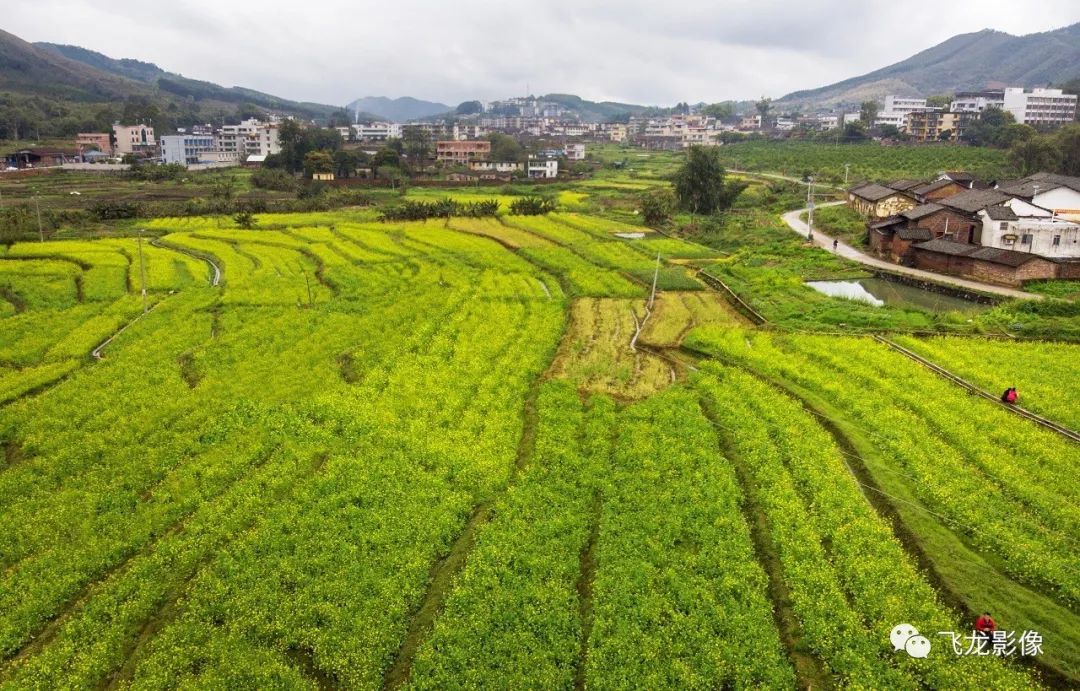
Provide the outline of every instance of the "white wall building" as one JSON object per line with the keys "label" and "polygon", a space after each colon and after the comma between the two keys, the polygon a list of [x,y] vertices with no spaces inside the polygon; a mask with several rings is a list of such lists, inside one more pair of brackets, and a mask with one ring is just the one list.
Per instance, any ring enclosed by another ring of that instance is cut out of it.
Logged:
{"label": "white wall building", "polygon": [[585,144],[567,144],[564,148],[564,154],[567,159],[571,161],[580,161],[585,159]]}
{"label": "white wall building", "polygon": [[528,177],[533,178],[556,178],[558,175],[558,161],[555,159],[529,159],[527,170]]}
{"label": "white wall building", "polygon": [[160,137],[161,155],[161,162],[167,164],[178,164],[186,166],[209,162],[217,159],[212,155],[216,148],[215,141],[213,136],[198,134],[179,134],[177,135],[168,135]]}
{"label": "white wall building", "polygon": [[1005,88],[1004,93],[1004,109],[1013,114],[1017,122],[1032,125],[1060,125],[1076,120],[1077,96],[1063,93],[1061,89],[1036,88],[1028,92],[1021,88]]}
{"label": "white wall building", "polygon": [[1059,218],[1051,211],[1015,198],[997,206],[993,206],[978,212],[982,225],[981,232],[977,234],[977,243],[984,246],[1026,252],[1049,258],[1080,258],[1080,224]]}
{"label": "white wall building", "polygon": [[227,125],[222,127],[216,135],[220,151],[235,160],[239,160],[251,155],[267,155],[280,153],[281,150],[277,123],[265,123],[255,119],[244,120],[239,125]]}
{"label": "white wall building", "polygon": [[1063,93],[1061,89],[1050,89],[1038,88],[1027,91],[1020,87],[1011,87],[1003,90],[958,93],[949,108],[954,112],[979,113],[989,108],[998,108],[1010,112],[1018,123],[1034,125],[1053,126],[1075,121],[1077,108],[1077,96]]}
{"label": "white wall building", "polygon": [[521,171],[524,167],[522,163],[518,162],[499,162],[482,160],[469,161],[468,166],[470,170],[484,172],[488,172],[511,173]]}
{"label": "white wall building", "polygon": [[391,139],[402,139],[402,129],[401,125],[397,123],[381,122],[373,122],[375,123],[353,125],[353,130],[358,140],[366,142],[382,142]]}
{"label": "white wall building", "polygon": [[923,110],[927,109],[927,100],[924,98],[910,98],[891,95],[884,97],[884,103],[883,112],[905,114],[917,110]]}

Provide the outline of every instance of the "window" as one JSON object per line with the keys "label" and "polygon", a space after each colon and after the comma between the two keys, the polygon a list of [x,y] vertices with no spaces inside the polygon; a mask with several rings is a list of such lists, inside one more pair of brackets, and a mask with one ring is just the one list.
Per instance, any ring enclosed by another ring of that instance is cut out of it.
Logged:
{"label": "window", "polygon": [[1033,237],[1032,234],[1023,234],[1021,238],[1021,244],[1031,245]]}
{"label": "window", "polygon": [[1008,229],[1008,222],[1000,222],[999,226],[999,230],[1003,231],[1007,231]]}
{"label": "window", "polygon": [[1060,246],[1061,242],[1061,236],[1056,234],[1053,238],[1052,245],[1056,247],[1056,246]]}

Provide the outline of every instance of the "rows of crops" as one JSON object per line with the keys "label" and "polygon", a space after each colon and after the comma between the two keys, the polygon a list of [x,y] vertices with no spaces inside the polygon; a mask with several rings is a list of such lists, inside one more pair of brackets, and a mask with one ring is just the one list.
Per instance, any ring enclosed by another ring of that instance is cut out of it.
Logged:
{"label": "rows of crops", "polygon": [[1072,383],[1080,380],[1080,346],[1067,343],[1029,342],[1012,342],[966,338],[945,338],[923,339],[905,337],[897,338],[897,342],[993,393],[999,393],[1009,387],[1017,387],[1022,394],[1021,405],[1075,429],[1080,429],[1080,390]]}
{"label": "rows of crops", "polygon": [[[1033,617],[1063,628],[1051,654],[1074,668],[1080,654],[1080,641],[1071,632],[1077,616],[1071,612],[1077,602],[1080,547],[1075,538],[1080,521],[1076,483],[1065,482],[1077,456],[1074,444],[965,391],[870,339],[812,336],[777,336],[707,327],[690,333],[689,346],[746,365],[808,393],[846,419],[873,448],[877,459],[870,467],[878,481],[903,502],[937,520],[988,561],[978,584],[967,584],[980,599],[998,602],[999,610],[1010,606],[1009,587],[1023,591],[1039,607],[1016,610],[1015,621],[1036,628]],[[934,555],[947,561],[949,553]]]}
{"label": "rows of crops", "polygon": [[[885,522],[864,499],[831,436],[796,402],[736,368],[704,363],[682,384],[674,362],[629,346],[641,322],[656,249],[667,259],[709,257],[696,245],[657,236],[629,242],[611,235],[628,228],[578,215],[382,224],[352,213],[267,216],[265,230],[243,231],[213,219],[157,220],[162,246],[144,245],[152,311],[141,317],[137,247],[131,239],[13,246],[0,261],[11,310],[0,314],[0,508],[0,683],[12,688],[122,687],[309,688],[321,687],[692,688],[828,685],[1024,688],[1034,680],[1003,661],[939,655],[922,661],[891,650],[887,632],[903,620],[928,631],[966,626],[938,597]],[[889,423],[874,441],[912,481],[913,492],[1009,574],[1068,609],[1076,605],[1076,489],[1051,483],[1067,471],[1071,450],[1024,422],[979,409],[998,430],[985,434],[963,415],[949,386],[868,341],[757,335],[679,265],[667,265],[661,287],[694,284],[695,292],[662,292],[639,338],[657,349],[687,344],[822,391],[863,425]],[[124,325],[100,362],[86,358],[99,330]],[[962,525],[974,499],[994,502],[994,513],[969,532]],[[206,263],[176,249],[211,257],[224,271],[220,287],[208,286]],[[926,448],[912,447],[907,431],[926,428]],[[900,377],[881,383],[876,373],[893,367]]]}

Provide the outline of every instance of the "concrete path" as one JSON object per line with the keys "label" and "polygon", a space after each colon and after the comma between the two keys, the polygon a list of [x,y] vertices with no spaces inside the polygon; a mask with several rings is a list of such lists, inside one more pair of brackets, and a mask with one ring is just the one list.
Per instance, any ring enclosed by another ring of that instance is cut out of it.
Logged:
{"label": "concrete path", "polygon": [[[874,258],[841,241],[837,243],[837,248],[833,249],[834,238],[814,230],[812,243],[845,258],[882,271],[905,275],[931,282],[1009,298],[1042,300],[1044,296],[1024,291],[912,268]],[[790,228],[804,239],[808,237],[809,227],[801,217],[808,209],[802,208],[784,214],[783,219]],[[761,173],[729,169],[731,173],[749,176],[774,179],[803,184],[807,184],[798,178],[770,173]],[[817,204],[816,209],[844,204],[844,200]],[[816,186],[842,191],[843,187],[815,183]]]}
{"label": "concrete path", "polygon": [[[987,293],[1009,298],[1024,299],[1043,299],[1042,295],[1005,287],[908,267],[872,257],[841,241],[837,243],[837,248],[833,249],[833,238],[814,230],[812,243],[845,258],[882,271],[910,276],[927,281],[947,285],[977,292]],[[809,228],[801,216],[809,210],[802,208],[784,214],[783,219],[790,228],[804,239],[808,238]],[[815,208],[840,205],[846,202],[839,201],[819,204]]]}

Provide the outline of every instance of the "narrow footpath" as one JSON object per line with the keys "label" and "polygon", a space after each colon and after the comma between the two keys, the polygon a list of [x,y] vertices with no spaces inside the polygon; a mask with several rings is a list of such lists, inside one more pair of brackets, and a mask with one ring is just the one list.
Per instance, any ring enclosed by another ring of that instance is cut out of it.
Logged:
{"label": "narrow footpath", "polygon": [[[812,243],[845,258],[881,271],[909,276],[930,282],[957,287],[972,291],[992,294],[1008,298],[1041,300],[1044,296],[1020,290],[908,267],[872,257],[841,241],[837,241],[835,250],[833,248],[834,238],[814,230],[812,234]],[[782,218],[790,228],[804,238],[810,237],[810,229],[806,222],[802,220],[802,215],[807,212],[808,208],[801,208],[784,214]],[[817,204],[816,208],[845,204],[844,201]]]}
{"label": "narrow footpath", "polygon": [[[1038,300],[1044,297],[1038,294],[982,282],[950,276],[904,266],[872,257],[841,241],[837,241],[836,250],[833,249],[834,238],[814,230],[812,236],[812,243],[845,258],[881,271],[909,276],[926,281],[1009,298]],[[782,217],[786,224],[803,238],[807,238],[810,234],[809,227],[802,217],[809,209],[801,208],[785,213]],[[752,172],[732,169],[727,172],[739,175],[780,180],[802,184],[806,183],[798,178],[777,174]],[[845,204],[845,201],[834,201],[815,205],[817,209]],[[814,183],[820,187],[844,192],[843,187],[821,183]]]}

